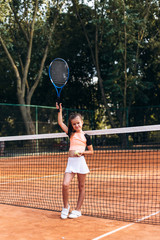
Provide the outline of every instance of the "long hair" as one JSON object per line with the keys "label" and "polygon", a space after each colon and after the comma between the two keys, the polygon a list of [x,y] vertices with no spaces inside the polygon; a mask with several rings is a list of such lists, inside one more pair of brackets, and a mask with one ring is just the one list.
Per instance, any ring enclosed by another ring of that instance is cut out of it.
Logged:
{"label": "long hair", "polygon": [[79,113],[74,112],[76,113],[72,113],[69,115],[68,126],[68,132],[70,132],[72,134],[74,132],[76,131],[73,129],[71,121],[78,116],[79,116],[81,120],[83,120],[82,115]]}

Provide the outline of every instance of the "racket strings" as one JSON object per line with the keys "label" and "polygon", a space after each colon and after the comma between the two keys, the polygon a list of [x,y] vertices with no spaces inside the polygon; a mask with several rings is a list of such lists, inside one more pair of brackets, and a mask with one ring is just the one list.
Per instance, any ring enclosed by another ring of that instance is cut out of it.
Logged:
{"label": "racket strings", "polygon": [[57,87],[62,87],[66,82],[68,78],[68,67],[66,63],[62,61],[55,61],[51,63],[50,69],[50,73],[52,80]]}

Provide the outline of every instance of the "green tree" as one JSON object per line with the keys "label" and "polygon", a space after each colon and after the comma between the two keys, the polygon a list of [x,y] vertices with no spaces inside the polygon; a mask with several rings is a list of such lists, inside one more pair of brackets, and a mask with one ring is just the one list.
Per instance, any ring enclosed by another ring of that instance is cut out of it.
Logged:
{"label": "green tree", "polygon": [[[159,96],[160,92],[160,84],[159,86],[160,78],[160,63],[159,59],[160,51],[160,32],[158,27],[160,23],[159,14],[158,2],[155,1],[154,4],[150,10],[152,13],[149,17],[147,24],[147,29],[146,46],[142,49],[140,57],[142,66],[143,74],[142,79],[143,85],[139,87],[139,91],[135,91],[136,99],[132,106],[130,116],[130,124],[135,125],[154,124],[158,124],[160,120],[160,100]],[[136,114],[138,110],[140,114]]]}
{"label": "green tree", "polygon": [[[39,83],[43,72],[44,64],[46,60],[48,53],[49,48],[53,34],[61,8],[64,2],[60,0],[54,1],[42,1],[38,0],[34,1],[30,0],[24,1],[19,1],[15,0],[13,1],[3,1],[3,8],[0,10],[4,13],[1,18],[1,29],[0,42],[3,49],[10,63],[10,68],[12,68],[16,76],[16,89],[17,93],[18,101],[21,105],[25,104],[30,105],[33,94]],[[20,108],[25,125],[27,134],[35,134],[35,127],[32,121],[30,107],[21,106]]]}
{"label": "green tree", "polygon": [[146,89],[146,84],[150,90],[153,86],[151,79],[148,83],[142,80],[144,75],[143,66],[141,58],[141,54],[147,46],[150,39],[154,36],[155,32],[150,35],[148,32],[148,23],[151,16],[154,16],[155,12],[155,8],[158,9],[157,1],[135,1],[131,0],[125,1],[124,0],[108,1],[104,0],[100,2],[96,0],[94,1],[94,5],[90,13],[92,17],[92,21],[94,25],[94,34],[90,36],[90,22],[85,19],[82,13],[84,6],[80,5],[78,1],[72,0],[75,10],[75,12],[81,23],[91,54],[93,63],[96,70],[103,103],[110,123],[112,127],[119,126],[126,126],[127,122],[126,109],[130,110],[131,106],[136,100],[136,93]]}
{"label": "green tree", "polygon": [[[36,91],[37,97],[35,98],[40,98],[41,93],[43,97],[41,99],[45,99],[46,105],[53,105],[54,104],[53,100],[56,99],[56,92],[54,88],[48,78],[48,67],[51,60],[55,57],[62,57],[68,62],[70,70],[70,74],[69,81],[65,87],[61,94],[61,99],[65,107],[69,108],[86,109],[91,109],[93,110],[98,107],[97,96],[96,84],[92,84],[93,80],[94,73],[94,68],[88,47],[80,24],[78,20],[73,12],[73,8],[71,6],[67,13],[63,13],[60,17],[55,30],[54,39],[56,46],[52,43],[50,49],[50,53],[48,54],[48,58],[46,62],[46,75],[44,76],[44,80],[39,87],[42,89],[47,88],[46,92],[44,92],[39,89],[39,91]],[[88,15],[86,11],[86,18]]]}
{"label": "green tree", "polygon": [[[48,74],[48,67],[51,60],[56,57],[61,57],[68,61],[70,69],[70,76],[69,81],[61,95],[64,106],[70,108],[97,110],[95,118],[98,124],[102,119],[100,115],[105,119],[105,125],[109,124],[113,127],[126,126],[127,122],[126,109],[131,116],[132,124],[136,123],[135,113],[131,112],[132,106],[152,104],[156,104],[159,96],[159,34],[158,30],[159,22],[159,14],[158,1],[135,1],[131,0],[95,1],[93,6],[82,4],[77,0],[72,0],[73,6],[70,5],[61,12],[57,11],[55,6],[56,2],[46,1],[38,1],[39,4],[35,21],[31,55],[25,87],[25,94],[23,102],[29,104],[33,93],[32,104],[55,106],[56,92],[49,79]],[[2,7],[1,30],[3,30],[2,39],[16,66],[22,81],[27,59],[28,47],[27,36],[30,36],[31,16],[32,11],[35,6],[32,1],[4,1],[5,6],[10,7]],[[1,88],[2,93],[11,92],[16,86],[11,69],[7,64],[9,61],[4,56],[4,51],[0,52],[2,57],[0,70],[7,81],[3,82],[13,83],[5,90]],[[32,87],[35,84],[48,41],[49,32],[58,14],[58,20],[52,34],[47,55],[39,83],[32,93],[31,91]],[[93,83],[93,76],[98,76],[98,83]],[[150,119],[155,112],[150,113]],[[15,17],[18,16],[19,24]],[[5,67],[5,74],[2,72]]]}

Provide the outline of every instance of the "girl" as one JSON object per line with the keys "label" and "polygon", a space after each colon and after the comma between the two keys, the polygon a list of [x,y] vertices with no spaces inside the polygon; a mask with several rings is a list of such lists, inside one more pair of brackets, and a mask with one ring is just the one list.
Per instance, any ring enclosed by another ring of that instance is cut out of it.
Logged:
{"label": "girl", "polygon": [[[59,109],[58,116],[58,123],[64,132],[69,135],[70,141],[69,156],[67,165],[66,170],[64,176],[62,188],[63,198],[64,207],[62,208],[61,217],[62,219],[66,219],[68,216],[70,207],[68,203],[69,190],[69,186],[71,182],[75,175],[76,174],[77,174],[79,186],[79,196],[77,204],[76,209],[71,212],[69,216],[69,218],[76,218],[81,216],[81,208],[85,195],[85,182],[86,174],[89,173],[89,170],[85,160],[84,155],[92,155],[93,153],[93,149],[89,135],[85,134],[82,130],[83,124],[82,116],[78,113],[72,114],[71,115],[70,114],[68,127],[63,123],[62,114],[62,107],[61,103],[59,106],[56,102],[56,108]],[[89,151],[85,151],[86,145]]]}

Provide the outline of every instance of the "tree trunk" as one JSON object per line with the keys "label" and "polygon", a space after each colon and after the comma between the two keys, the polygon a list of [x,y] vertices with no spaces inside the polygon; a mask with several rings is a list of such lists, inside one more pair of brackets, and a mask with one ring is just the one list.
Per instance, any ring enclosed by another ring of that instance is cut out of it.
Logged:
{"label": "tree trunk", "polygon": [[[43,68],[47,57],[48,52],[52,37],[52,35],[56,25],[59,13],[59,11],[58,10],[56,15],[49,31],[48,39],[44,52],[43,57],[41,61],[40,68],[38,72],[37,76],[33,85],[30,89],[29,87],[28,80],[28,76],[31,59],[32,47],[34,32],[35,19],[36,17],[38,6],[38,0],[36,0],[35,3],[35,7],[32,21],[29,36],[27,35],[26,34],[18,19],[14,10],[14,7],[11,3],[11,8],[14,14],[15,20],[18,24],[23,35],[24,33],[26,40],[28,44],[27,54],[26,55],[26,59],[24,67],[23,66],[21,59],[20,60],[20,65],[22,69],[22,77],[21,77],[18,69],[3,40],[1,36],[0,37],[0,41],[5,52],[8,58],[15,73],[17,82],[17,93],[18,101],[20,105],[20,109],[25,126],[27,134],[35,134],[35,126],[33,121],[32,118],[30,110],[31,99],[36,88],[37,87],[42,75]],[[61,10],[59,9],[63,6],[58,6],[58,1],[57,3],[57,9]],[[27,106],[24,105],[26,104]]]}

